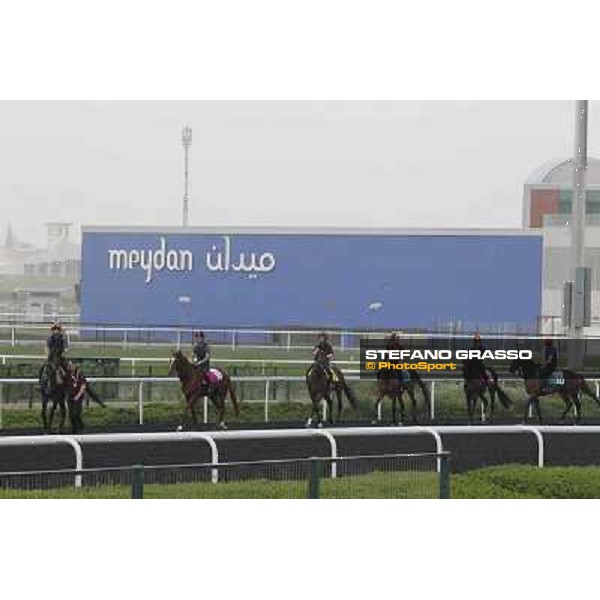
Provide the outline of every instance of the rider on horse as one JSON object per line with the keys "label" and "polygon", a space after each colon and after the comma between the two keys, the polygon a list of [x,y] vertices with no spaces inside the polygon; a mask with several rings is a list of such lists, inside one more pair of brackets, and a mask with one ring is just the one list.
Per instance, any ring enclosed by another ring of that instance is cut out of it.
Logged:
{"label": "rider on horse", "polygon": [[193,363],[194,365],[201,375],[201,381],[203,385],[207,386],[210,391],[214,383],[211,379],[210,358],[210,351],[209,346],[205,340],[204,333],[201,331],[194,334],[195,342],[193,350]]}
{"label": "rider on horse", "polygon": [[[385,349],[388,350],[397,350],[399,351],[404,349],[404,348],[396,332],[393,332],[386,342]],[[399,370],[401,371],[397,371],[398,378],[402,381],[404,373],[404,371]],[[378,373],[378,379],[381,374],[381,370]],[[390,362],[399,362],[390,359]]]}
{"label": "rider on horse", "polygon": [[[487,384],[489,381],[485,365],[483,359],[479,358],[472,358],[470,361],[470,366],[472,374],[480,378]],[[472,348],[470,349],[480,351],[482,354],[485,350],[479,332],[476,332],[473,337]]]}
{"label": "rider on horse", "polygon": [[64,355],[67,348],[67,341],[62,331],[62,327],[59,321],[54,321],[51,326],[51,334],[47,340],[47,362],[52,365],[56,369],[60,369],[64,370],[66,367],[66,361]]}
{"label": "rider on horse", "polygon": [[554,342],[550,337],[544,341],[544,361],[539,370],[539,374],[542,385],[545,388],[548,384],[548,380],[553,372],[557,369],[558,357],[558,353],[557,349],[554,345]]}
{"label": "rider on horse", "polygon": [[333,380],[333,374],[330,363],[334,356],[333,348],[329,341],[326,333],[322,331],[319,336],[318,341],[313,351],[314,362],[322,367],[330,380]]}
{"label": "rider on horse", "polygon": [[193,349],[193,364],[200,372],[204,378],[210,367],[210,350],[205,338],[204,333],[201,331],[194,334],[195,343]]}

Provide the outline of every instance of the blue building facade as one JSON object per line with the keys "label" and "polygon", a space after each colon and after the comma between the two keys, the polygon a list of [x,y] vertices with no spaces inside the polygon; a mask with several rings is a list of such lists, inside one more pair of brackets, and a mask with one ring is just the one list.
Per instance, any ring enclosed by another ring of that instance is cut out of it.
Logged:
{"label": "blue building facade", "polygon": [[411,328],[432,329],[444,321],[479,323],[512,323],[521,330],[534,331],[541,310],[543,241],[541,234],[518,231],[411,231],[239,229],[235,231],[211,228],[195,229],[167,228],[156,230],[145,228],[83,228],[81,314],[84,323],[141,326],[188,326],[210,328],[322,328],[341,329]]}

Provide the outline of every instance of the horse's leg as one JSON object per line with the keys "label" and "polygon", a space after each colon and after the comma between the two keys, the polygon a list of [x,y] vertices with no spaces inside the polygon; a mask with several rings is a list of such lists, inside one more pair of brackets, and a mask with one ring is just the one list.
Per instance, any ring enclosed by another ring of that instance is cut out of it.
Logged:
{"label": "horse's leg", "polygon": [[561,390],[560,395],[563,400],[565,404],[565,408],[561,416],[561,421],[565,421],[566,418],[573,406],[573,403],[570,395],[565,390]]}
{"label": "horse's leg", "polygon": [[62,393],[59,399],[59,410],[60,422],[58,432],[61,433],[64,428],[66,417],[66,410],[65,395],[66,394]]}
{"label": "horse's leg", "polygon": [[219,420],[219,425],[222,429],[226,429],[226,425],[224,416],[225,410],[225,397],[219,391],[217,398],[216,397],[219,416],[220,422]]}
{"label": "horse's leg", "polygon": [[51,404],[49,417],[48,428],[49,431],[52,431],[53,425],[54,415],[56,410],[57,404],[57,400],[55,396],[52,396],[51,400]]}
{"label": "horse's leg", "polygon": [[574,404],[575,404],[575,420],[576,424],[580,424],[581,414],[581,401],[580,396],[578,391],[575,391],[572,396]]}
{"label": "horse's leg", "polygon": [[48,397],[44,394],[42,394],[42,403],[41,416],[43,424],[44,431],[48,434],[48,418],[47,413]]}
{"label": "horse's leg", "polygon": [[379,408],[381,404],[384,394],[380,391],[378,391],[374,407],[374,411],[372,420],[372,424],[377,424],[380,422],[379,419]]}
{"label": "horse's leg", "polygon": [[482,409],[482,422],[486,423],[487,416],[488,404],[488,400],[485,392],[485,388],[482,387],[479,393],[479,397],[481,401]]}
{"label": "horse's leg", "polygon": [[488,386],[488,390],[490,401],[490,408],[489,423],[493,423],[494,418],[496,393],[494,389],[493,388]]}
{"label": "horse's leg", "polygon": [[469,424],[472,425],[473,423],[474,405],[473,407],[475,401],[472,393],[468,386],[467,386],[465,390],[468,416]]}
{"label": "horse's leg", "polygon": [[413,425],[417,425],[417,405],[416,398],[413,387],[409,385],[406,389],[411,401],[412,413],[412,419]]}
{"label": "horse's leg", "polygon": [[324,397],[326,402],[328,412],[327,419],[330,425],[333,425],[333,403],[331,397],[331,391],[328,391],[325,395]]}
{"label": "horse's leg", "polygon": [[402,390],[400,389],[398,392],[398,400],[400,408],[400,424],[404,424],[406,421],[406,419],[404,401]]}
{"label": "horse's leg", "polygon": [[342,389],[341,385],[337,385],[335,389],[336,394],[337,398],[337,413],[336,422],[339,423],[341,418],[342,406]]}
{"label": "horse's leg", "polygon": [[534,397],[534,406],[536,413],[537,414],[539,423],[542,424],[542,417],[540,404],[539,399],[539,397],[535,396]]}

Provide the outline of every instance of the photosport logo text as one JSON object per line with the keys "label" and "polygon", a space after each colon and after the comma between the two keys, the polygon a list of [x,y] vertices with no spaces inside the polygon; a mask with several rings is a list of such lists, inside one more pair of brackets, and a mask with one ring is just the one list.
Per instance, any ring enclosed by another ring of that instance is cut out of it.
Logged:
{"label": "photosport logo text", "polygon": [[464,365],[470,361],[485,361],[485,364],[496,368],[503,365],[507,367],[515,360],[524,361],[533,359],[535,354],[534,347],[523,347],[522,341],[510,340],[489,340],[477,348],[473,348],[473,341],[467,338],[455,339],[446,339],[402,338],[401,349],[388,349],[386,340],[361,340],[360,355],[361,377],[376,378],[384,371],[418,371],[429,376],[452,377],[462,377]]}

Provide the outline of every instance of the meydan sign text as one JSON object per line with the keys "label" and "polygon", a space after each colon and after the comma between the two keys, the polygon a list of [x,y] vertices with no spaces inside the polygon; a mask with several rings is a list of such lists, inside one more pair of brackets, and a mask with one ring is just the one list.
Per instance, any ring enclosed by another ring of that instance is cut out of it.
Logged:
{"label": "meydan sign text", "polygon": [[[194,268],[194,255],[191,250],[169,249],[166,238],[161,235],[158,248],[154,249],[108,249],[108,265],[110,270],[135,270],[140,269],[145,272],[145,283],[149,283],[154,279],[155,274],[164,270],[172,272],[191,272]],[[277,262],[272,252],[265,252],[257,256],[256,252],[249,252],[245,250],[235,254],[230,236],[222,236],[223,245],[212,244],[209,251],[205,255],[204,263],[207,270],[213,272],[229,272],[245,274],[248,278],[255,279],[258,274],[272,272]]]}

